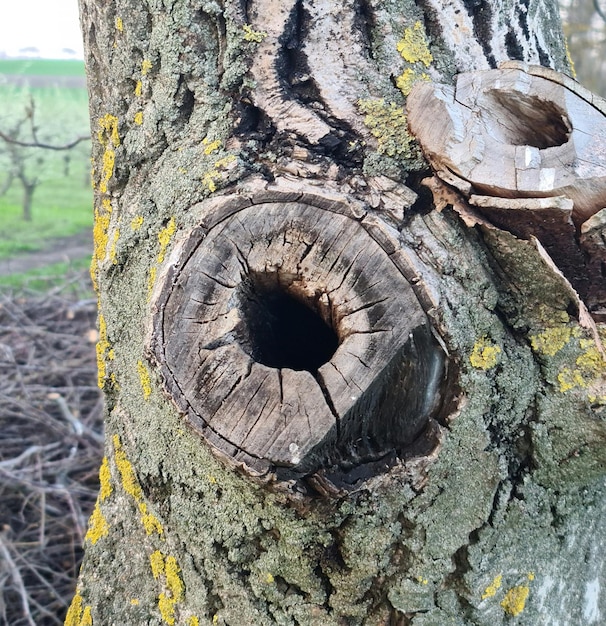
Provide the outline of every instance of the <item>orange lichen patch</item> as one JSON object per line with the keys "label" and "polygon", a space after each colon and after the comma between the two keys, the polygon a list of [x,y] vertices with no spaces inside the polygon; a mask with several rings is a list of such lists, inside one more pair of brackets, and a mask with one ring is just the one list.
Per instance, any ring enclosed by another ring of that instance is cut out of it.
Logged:
{"label": "orange lichen patch", "polygon": [[500,603],[503,609],[508,615],[515,616],[519,615],[524,609],[530,590],[528,586],[522,585],[511,588]]}
{"label": "orange lichen patch", "polygon": [[479,369],[487,370],[495,366],[498,360],[498,356],[501,351],[500,347],[491,343],[485,336],[476,341],[469,359],[473,367]]}
{"label": "orange lichen patch", "polygon": [[484,592],[481,596],[482,600],[495,596],[502,583],[502,574],[498,574],[493,580],[489,586],[487,586]]}
{"label": "orange lichen patch", "polygon": [[434,59],[429,49],[428,43],[422,23],[418,20],[413,26],[405,29],[403,37],[396,46],[398,51],[404,59],[410,63],[421,62],[428,68]]}
{"label": "orange lichen patch", "polygon": [[93,511],[89,519],[88,528],[85,539],[94,545],[103,537],[107,536],[109,533],[109,526],[100,509],[99,500],[98,498]]}

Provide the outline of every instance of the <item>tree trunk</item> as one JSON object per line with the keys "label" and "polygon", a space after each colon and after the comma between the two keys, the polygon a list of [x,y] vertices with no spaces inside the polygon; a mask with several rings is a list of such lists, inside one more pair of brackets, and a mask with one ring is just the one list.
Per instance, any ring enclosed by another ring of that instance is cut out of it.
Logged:
{"label": "tree trunk", "polygon": [[32,184],[22,179],[23,193],[23,202],[22,206],[23,212],[22,214],[25,221],[32,221],[32,209],[33,197],[34,193],[37,183]]}
{"label": "tree trunk", "polygon": [[415,81],[452,83],[457,72],[486,70],[511,57],[563,71],[568,68],[555,5],[535,2],[479,3],[257,0],[246,2],[81,0],[94,146],[95,248],[92,271],[99,298],[99,382],[106,396],[106,456],[100,471],[101,489],[86,539],[86,557],[66,624],[303,625],[600,624],[606,614],[604,575],[606,394],[599,328],[535,239],[518,236],[476,215],[463,197],[437,180],[419,184],[431,172],[407,126],[403,106]]}

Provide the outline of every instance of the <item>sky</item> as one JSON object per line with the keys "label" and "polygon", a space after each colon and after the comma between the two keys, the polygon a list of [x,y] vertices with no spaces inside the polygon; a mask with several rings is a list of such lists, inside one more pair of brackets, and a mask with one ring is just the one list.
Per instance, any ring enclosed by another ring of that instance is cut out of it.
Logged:
{"label": "sky", "polygon": [[78,20],[78,9],[77,0],[0,0],[0,53],[4,52],[11,57],[19,54],[19,50],[30,47],[38,48],[42,56],[49,58],[64,58],[60,51],[65,48],[73,49],[76,53],[78,58],[82,58],[82,43]]}

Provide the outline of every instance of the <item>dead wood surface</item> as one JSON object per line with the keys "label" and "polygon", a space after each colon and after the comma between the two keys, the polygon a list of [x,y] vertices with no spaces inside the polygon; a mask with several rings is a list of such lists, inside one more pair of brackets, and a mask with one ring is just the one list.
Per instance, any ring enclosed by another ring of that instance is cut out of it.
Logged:
{"label": "dead wood surface", "polygon": [[96,382],[95,348],[96,302],[88,300],[75,302],[56,297],[29,299],[11,299],[4,297],[0,299],[0,623],[12,626],[41,626],[62,624],[72,595],[82,555],[81,546],[98,488],[97,474],[102,452],[102,398]]}
{"label": "dead wood surface", "polygon": [[508,62],[497,70],[469,72],[458,75],[455,86],[420,83],[412,90],[407,102],[410,126],[438,177],[464,194],[477,209],[495,225],[525,239],[537,238],[598,320],[606,319],[606,282],[603,271],[606,255],[603,219],[592,218],[606,206],[606,102],[564,75],[547,68],[528,66],[518,62]]}
{"label": "dead wood surface", "polygon": [[352,465],[376,460],[415,441],[440,403],[436,388],[443,376],[443,355],[431,335],[428,321],[411,287],[386,253],[357,220],[301,202],[273,202],[242,209],[212,228],[204,238],[199,230],[185,246],[178,271],[166,281],[159,305],[161,314],[156,325],[156,358],[163,370],[169,391],[196,429],[224,454],[262,474],[276,467],[292,468],[299,475],[335,465]]}

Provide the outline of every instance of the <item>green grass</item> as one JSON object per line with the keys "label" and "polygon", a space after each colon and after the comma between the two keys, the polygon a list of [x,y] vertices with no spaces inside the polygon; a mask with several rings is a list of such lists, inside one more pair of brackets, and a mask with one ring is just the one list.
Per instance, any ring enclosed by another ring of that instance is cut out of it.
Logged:
{"label": "green grass", "polygon": [[64,295],[73,295],[81,299],[95,297],[88,274],[91,258],[89,257],[73,261],[54,264],[27,272],[8,276],[0,276],[0,293],[9,293],[14,296],[33,295],[43,294],[53,290]]}
{"label": "green grass", "polygon": [[42,59],[28,60],[6,59],[0,61],[0,74],[42,75],[51,76],[85,76],[84,62],[75,60],[46,60]]}
{"label": "green grass", "polygon": [[50,239],[70,236],[86,230],[91,230],[93,225],[92,192],[89,185],[84,186],[84,174],[78,176],[73,175],[65,179],[51,179],[41,184],[34,194],[33,211],[33,218],[31,222],[27,222],[22,219],[21,192],[14,182],[7,195],[0,197],[0,258],[12,257],[20,253],[41,250]]}
{"label": "green grass", "polygon": [[[0,258],[12,257],[20,253],[35,251],[48,246],[48,240],[72,235],[93,228],[92,195],[89,177],[89,162],[90,142],[84,142],[69,152],[69,175],[65,175],[65,152],[26,148],[20,149],[26,163],[26,173],[29,178],[37,177],[40,182],[34,193],[31,223],[22,219],[23,190],[18,181],[14,180],[11,187],[0,199]],[[17,122],[24,119],[31,96],[35,102],[35,119],[39,141],[56,145],[65,144],[80,136],[89,136],[89,128],[86,90],[51,87],[27,88],[8,84],[0,86],[0,129],[7,132],[16,127]],[[0,61],[0,73],[9,71],[33,74],[83,72],[82,63],[70,61],[7,61]],[[0,189],[4,184],[12,165],[6,145],[0,141]],[[27,122],[22,127],[21,140],[32,141]]]}

